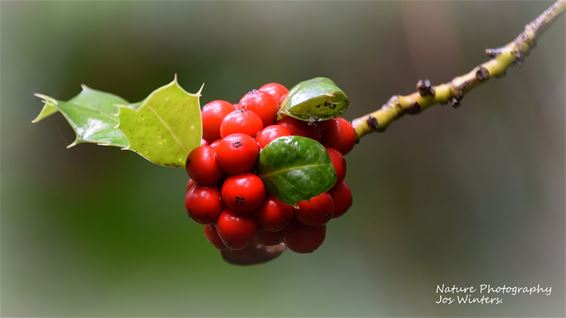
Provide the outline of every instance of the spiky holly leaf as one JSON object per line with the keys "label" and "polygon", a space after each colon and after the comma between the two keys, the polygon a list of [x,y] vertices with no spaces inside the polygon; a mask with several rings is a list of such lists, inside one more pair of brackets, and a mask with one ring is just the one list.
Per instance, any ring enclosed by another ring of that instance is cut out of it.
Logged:
{"label": "spiky holly leaf", "polygon": [[130,104],[122,98],[112,94],[92,89],[83,85],[81,93],[68,101],[60,101],[45,95],[35,94],[44,101],[44,105],[40,113],[32,122],[38,122],[58,112],[62,114],[76,133],[76,139],[69,147],[82,143],[94,143],[107,146],[114,146],[133,151],[155,164],[166,166],[182,167],[189,152],[200,144],[202,129],[199,100],[200,92],[193,94],[188,93],[180,87],[176,80],[154,91],[142,102]]}
{"label": "spiky holly leaf", "polygon": [[40,94],[35,95],[43,100],[44,105],[40,113],[32,122],[36,123],[59,111],[62,114],[76,133],[76,140],[67,147],[69,148],[81,143],[96,143],[101,145],[105,145],[121,147],[126,147],[128,143],[126,136],[117,128],[118,122],[117,114],[118,110],[117,104],[127,104],[125,100],[115,95],[95,90],[83,85],[82,90],[78,95],[68,101],[60,101],[48,96]]}
{"label": "spiky holly leaf", "polygon": [[188,153],[194,148],[200,145],[201,139],[202,127],[199,101],[200,91],[195,94],[191,94],[182,89],[175,81],[154,91],[143,101],[135,107],[119,107],[119,128],[127,137],[129,144],[125,149],[132,150],[149,160],[159,165],[183,167]]}

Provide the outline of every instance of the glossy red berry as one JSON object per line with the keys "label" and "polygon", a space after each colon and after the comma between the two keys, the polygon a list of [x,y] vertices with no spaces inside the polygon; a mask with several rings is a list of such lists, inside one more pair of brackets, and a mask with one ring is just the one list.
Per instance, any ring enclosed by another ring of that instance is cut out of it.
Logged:
{"label": "glossy red berry", "polygon": [[212,224],[208,224],[204,226],[204,232],[205,236],[211,244],[217,248],[222,250],[227,248],[221,239],[217,232],[216,228]]}
{"label": "glossy red berry", "polygon": [[220,192],[217,188],[207,187],[193,186],[186,192],[185,201],[185,206],[189,216],[197,222],[203,224],[215,223],[222,210],[222,205]]}
{"label": "glossy red berry", "polygon": [[346,173],[346,161],[342,154],[336,150],[332,148],[326,148],[326,149],[329,156],[332,162],[336,175],[336,180],[335,184],[339,184],[340,183],[344,180]]}
{"label": "glossy red berry", "polygon": [[334,203],[332,197],[327,193],[323,193],[319,195],[306,200],[298,202],[298,209],[296,214],[298,220],[305,224],[312,225],[322,225],[328,222],[334,212]]}
{"label": "glossy red berry", "polygon": [[278,122],[278,124],[287,128],[291,133],[291,135],[301,136],[309,138],[316,140],[320,140],[321,136],[319,126],[315,123],[309,123],[290,117],[286,116]]}
{"label": "glossy red berry", "polygon": [[222,141],[222,139],[218,139],[216,140],[212,142],[211,142],[209,146],[214,149],[216,150],[216,149],[221,141]]}
{"label": "glossy red berry", "polygon": [[286,127],[281,125],[270,125],[261,130],[256,136],[256,140],[260,147],[263,148],[273,140],[280,137],[285,136],[290,136],[291,134],[290,130]]}
{"label": "glossy red berry", "polygon": [[261,119],[264,126],[268,126],[275,121],[276,115],[279,109],[279,104],[274,98],[274,97],[267,93],[259,90],[252,90],[244,95],[239,102],[237,108],[245,109],[253,112],[257,114]]}
{"label": "glossy red berry", "polygon": [[224,210],[219,217],[217,224],[217,232],[224,244],[231,249],[237,250],[245,247],[255,235],[256,231],[256,224],[254,219],[238,216],[227,210]]}
{"label": "glossy red berry", "polygon": [[222,194],[222,200],[227,208],[234,213],[239,215],[250,216],[256,213],[259,208],[264,204],[266,194],[264,184],[260,177],[252,173],[246,173],[228,177],[223,183],[221,192]]}
{"label": "glossy red berry", "polygon": [[218,144],[216,152],[217,152],[216,160],[221,169],[228,174],[236,174],[251,171],[255,165],[257,161],[260,149],[255,140],[256,139],[244,134],[238,133],[236,134],[232,134],[226,137]]}
{"label": "glossy red berry", "polygon": [[335,185],[329,192],[333,199],[335,207],[334,212],[332,215],[332,218],[336,218],[341,216],[348,211],[348,210],[352,205],[353,201],[352,197],[352,193],[349,187],[344,181],[340,183]]}
{"label": "glossy red berry", "polygon": [[235,109],[232,104],[226,101],[220,100],[215,100],[203,106],[201,113],[203,129],[203,138],[210,142],[220,138],[220,126],[224,118]]}
{"label": "glossy red berry", "polygon": [[269,94],[276,100],[278,104],[280,104],[286,96],[288,93],[288,89],[284,86],[278,83],[269,83],[260,87],[259,90]]}
{"label": "glossy red berry", "polygon": [[356,135],[355,131],[350,122],[343,118],[334,118],[326,121],[321,124],[322,143],[326,146],[333,148],[337,150],[344,155],[351,151],[355,144],[356,140]]}
{"label": "glossy red berry", "polygon": [[195,182],[191,179],[189,179],[186,185],[186,187],[185,191],[187,191],[193,186],[195,186]]}
{"label": "glossy red berry", "polygon": [[243,109],[237,109],[227,115],[222,122],[220,128],[220,134],[222,138],[235,133],[242,133],[254,137],[263,127],[262,119],[254,112]]}
{"label": "glossy red berry", "polygon": [[282,241],[281,232],[259,231],[258,231],[255,236],[255,241],[259,244],[266,246],[273,246],[282,243]]}
{"label": "glossy red berry", "polygon": [[260,229],[270,231],[280,231],[286,227],[292,220],[294,216],[294,210],[292,206],[286,204],[272,196],[270,196],[265,202],[263,206],[259,211],[256,218]]}
{"label": "glossy red berry", "polygon": [[289,249],[298,253],[310,253],[312,252],[322,245],[326,234],[326,226],[322,225],[318,226],[311,226],[295,221],[285,228],[282,233],[284,242]]}
{"label": "glossy red berry", "polygon": [[199,146],[191,151],[186,161],[186,169],[189,176],[196,184],[203,186],[215,185],[221,178],[223,174],[221,169],[216,160],[216,151],[212,148],[208,146]]}

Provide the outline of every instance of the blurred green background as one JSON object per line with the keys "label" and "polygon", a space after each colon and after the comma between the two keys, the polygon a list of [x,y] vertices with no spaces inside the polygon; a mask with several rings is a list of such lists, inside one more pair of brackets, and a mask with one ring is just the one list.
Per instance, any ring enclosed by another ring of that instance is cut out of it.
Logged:
{"label": "blurred green background", "polygon": [[[237,267],[225,264],[203,236],[201,227],[186,218],[183,201],[186,178],[183,170],[157,167],[129,152],[87,144],[65,150],[75,137],[60,115],[33,126],[30,122],[42,105],[32,94],[39,91],[64,100],[77,94],[81,83],[137,101],[178,74],[182,86],[193,92],[206,82],[202,104],[214,99],[238,100],[246,91],[275,80],[289,86],[315,76],[330,76],[351,96],[351,107],[345,116],[352,119],[376,108],[393,94],[413,91],[417,79],[430,78],[435,84],[464,72],[486,59],[482,49],[505,44],[551,2],[540,1],[364,2],[56,2],[1,2],[1,141],[2,159],[1,272],[1,314],[7,316],[538,316],[564,316],[564,175],[564,111],[565,25],[563,17],[545,34],[525,64],[467,95],[458,111],[443,106],[394,123],[386,133],[367,136],[350,155],[347,179],[354,191],[354,205],[348,214],[330,224],[325,245],[312,255],[285,254],[275,261],[261,266]],[[552,285],[553,295],[505,297],[503,305],[436,306],[435,284],[464,284]]]}

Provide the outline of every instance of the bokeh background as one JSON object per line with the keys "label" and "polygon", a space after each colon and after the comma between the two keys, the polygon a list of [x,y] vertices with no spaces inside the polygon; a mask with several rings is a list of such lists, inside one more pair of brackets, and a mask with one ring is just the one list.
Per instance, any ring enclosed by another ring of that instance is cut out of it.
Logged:
{"label": "bokeh background", "polygon": [[[216,98],[236,101],[248,90],[274,80],[290,86],[309,77],[329,76],[351,96],[351,107],[345,115],[351,119],[373,110],[395,93],[412,92],[417,79],[430,78],[435,84],[464,72],[486,59],[482,49],[504,44],[522,30],[523,25],[551,3],[543,1],[338,2],[73,2],[1,2],[1,177],[2,185],[1,228],[1,314],[7,316],[550,316],[564,316],[564,189],[565,22],[563,17],[545,34],[525,64],[467,95],[458,111],[443,106],[394,123],[386,133],[366,136],[350,155],[347,179],[354,191],[355,204],[346,216],[329,224],[325,245],[311,256],[286,253],[275,261],[261,266],[238,267],[225,264],[203,236],[201,227],[186,218],[183,201],[186,178],[183,170],[157,167],[129,152],[87,144],[66,151],[74,135],[60,115],[33,126],[30,122],[42,105],[32,94],[39,91],[64,100],[77,94],[81,83],[137,101],[178,74],[182,86],[194,92],[205,82],[203,104]],[[502,305],[441,306],[434,304],[436,284],[483,284],[552,285],[552,296],[506,296]]]}

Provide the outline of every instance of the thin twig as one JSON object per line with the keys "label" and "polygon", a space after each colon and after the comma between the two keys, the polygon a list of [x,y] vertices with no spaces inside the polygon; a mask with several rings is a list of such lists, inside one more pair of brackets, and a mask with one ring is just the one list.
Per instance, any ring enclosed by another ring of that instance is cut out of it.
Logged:
{"label": "thin twig", "polygon": [[525,26],[524,31],[517,36],[513,41],[502,47],[494,49],[487,49],[486,53],[491,59],[476,67],[466,74],[456,77],[449,82],[435,86],[432,86],[429,80],[419,80],[417,84],[417,91],[407,95],[397,95],[392,97],[378,110],[356,119],[352,123],[358,139],[372,132],[382,132],[395,120],[406,114],[416,114],[432,106],[439,104],[449,104],[453,107],[458,107],[464,95],[475,87],[491,78],[504,76],[506,71],[511,65],[521,64],[536,45],[536,41],[546,28],[552,24],[566,9],[566,0],[558,0],[535,19]]}

